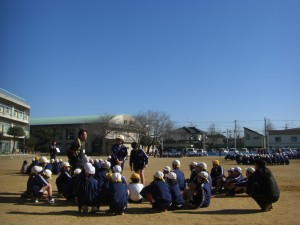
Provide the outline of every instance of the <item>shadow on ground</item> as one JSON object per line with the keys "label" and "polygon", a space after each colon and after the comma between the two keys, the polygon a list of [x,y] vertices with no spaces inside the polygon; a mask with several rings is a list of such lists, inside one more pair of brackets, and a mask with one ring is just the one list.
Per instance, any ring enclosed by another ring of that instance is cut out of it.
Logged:
{"label": "shadow on ground", "polygon": [[240,214],[253,214],[261,212],[261,210],[255,209],[222,209],[224,210],[206,211],[198,211],[200,210],[192,211],[185,210],[181,211],[175,211],[172,213],[185,214],[199,214],[222,215],[226,215],[231,214],[229,215]]}

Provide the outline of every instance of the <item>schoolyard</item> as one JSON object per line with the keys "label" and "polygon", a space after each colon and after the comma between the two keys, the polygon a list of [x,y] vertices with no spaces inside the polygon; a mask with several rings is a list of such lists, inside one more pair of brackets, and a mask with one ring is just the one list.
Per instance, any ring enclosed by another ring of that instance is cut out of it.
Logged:
{"label": "schoolyard", "polygon": [[[101,207],[99,213],[87,217],[83,217],[78,214],[76,205],[66,202],[63,198],[55,198],[56,192],[55,180],[58,175],[54,175],[50,181],[54,188],[55,205],[50,205],[43,201],[35,203],[21,199],[20,195],[25,189],[28,176],[19,173],[23,160],[30,162],[33,156],[28,156],[0,157],[0,224],[20,224],[24,225],[31,224],[70,224],[74,225],[79,224],[107,224],[112,225],[116,224],[125,225],[147,225],[186,224],[190,225],[207,224],[293,224],[299,224],[300,202],[300,160],[291,160],[291,165],[278,165],[269,167],[273,173],[277,181],[280,188],[281,194],[279,201],[274,204],[274,210],[262,213],[253,199],[244,195],[238,195],[234,197],[216,196],[211,199],[211,205],[207,208],[192,210],[187,208],[179,211],[175,211],[156,214],[151,214],[150,205],[147,201],[141,204],[129,204],[129,208],[123,216],[110,216],[103,213],[108,207]],[[226,170],[237,165],[234,161],[225,161],[224,157],[212,156],[206,157],[187,157],[179,158],[181,163],[181,167],[187,178],[190,174],[188,164],[194,161],[207,163],[209,171],[212,165],[211,161],[215,159],[219,160]],[[154,172],[161,169],[167,165],[171,166],[172,161],[176,158],[154,158],[150,155],[149,164],[145,172],[146,183],[151,182]],[[131,173],[127,160],[123,174],[129,180]],[[249,166],[240,165],[244,173],[244,169]],[[66,157],[62,156],[61,158],[66,161]],[[99,157],[91,157],[94,159]]]}

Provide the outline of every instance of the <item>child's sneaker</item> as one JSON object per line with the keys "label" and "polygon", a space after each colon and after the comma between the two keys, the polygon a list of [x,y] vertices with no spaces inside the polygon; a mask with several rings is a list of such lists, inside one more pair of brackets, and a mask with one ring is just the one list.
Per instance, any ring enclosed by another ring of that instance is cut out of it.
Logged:
{"label": "child's sneaker", "polygon": [[48,199],[47,203],[48,202],[50,204],[54,204],[55,202],[56,201],[52,198],[53,199]]}
{"label": "child's sneaker", "polygon": [[37,198],[36,200],[35,198],[34,203],[38,203],[39,202]]}

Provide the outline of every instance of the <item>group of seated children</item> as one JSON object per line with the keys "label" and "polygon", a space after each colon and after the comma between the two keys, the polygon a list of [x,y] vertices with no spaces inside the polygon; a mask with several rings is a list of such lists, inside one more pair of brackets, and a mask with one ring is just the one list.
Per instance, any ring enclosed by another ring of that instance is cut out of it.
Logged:
{"label": "group of seated children", "polygon": [[[106,160],[92,160],[86,163],[82,169],[77,168],[73,170],[68,162],[61,162],[59,168],[60,173],[56,179],[56,184],[58,193],[57,197],[64,197],[68,200],[72,201],[76,200],[79,212],[86,214],[89,213],[96,213],[99,209],[101,205],[106,205],[110,208],[105,212],[111,215],[123,215],[129,203],[141,203],[145,200],[149,200],[153,212],[163,212],[169,210],[176,210],[183,209],[186,204],[193,208],[209,207],[212,193],[224,193],[228,195],[232,195],[245,192],[247,177],[254,172],[253,168],[246,168],[246,177],[243,177],[241,167],[230,168],[228,171],[228,176],[225,176],[223,168],[218,160],[214,160],[212,168],[209,174],[206,163],[202,162],[193,162],[189,165],[190,169],[190,177],[186,179],[184,173],[180,169],[181,164],[179,160],[174,160],[171,167],[165,166],[163,171],[156,171],[153,176],[153,180],[149,185],[145,186],[140,182],[140,175],[135,172],[130,176],[131,181],[128,185],[126,179],[122,174],[122,169],[118,164],[111,169],[111,163]],[[27,189],[21,197],[30,198],[37,202],[41,199],[48,199],[48,203],[54,204],[53,193],[53,189],[48,180],[53,174],[48,165],[48,161],[46,157],[42,157],[33,159],[33,165],[30,165],[30,174],[27,184]]]}

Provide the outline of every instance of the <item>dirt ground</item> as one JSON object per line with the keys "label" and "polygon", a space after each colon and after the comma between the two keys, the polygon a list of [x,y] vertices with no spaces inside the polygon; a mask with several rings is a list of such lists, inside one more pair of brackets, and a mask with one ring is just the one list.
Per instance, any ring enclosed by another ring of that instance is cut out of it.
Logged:
{"label": "dirt ground", "polygon": [[[21,166],[23,160],[31,161],[32,157],[16,156],[13,159],[0,157],[0,224],[20,224],[24,225],[31,224],[70,224],[74,225],[79,224],[99,224],[146,225],[187,224],[191,225],[202,224],[286,224],[299,224],[300,202],[300,177],[299,168],[300,160],[291,160],[291,165],[277,166],[270,167],[279,185],[281,193],[279,201],[275,203],[272,211],[262,213],[253,199],[244,195],[232,197],[218,196],[211,199],[211,205],[207,208],[193,210],[189,209],[185,209],[178,211],[159,213],[161,214],[151,214],[150,208],[150,204],[147,202],[140,204],[129,204],[129,208],[123,216],[108,216],[104,212],[108,207],[101,207],[99,213],[87,217],[83,217],[78,214],[76,205],[68,203],[63,198],[55,198],[56,202],[55,205],[50,205],[45,202],[34,203],[20,199],[20,195],[25,189],[28,176],[19,174]],[[191,161],[206,162],[210,171],[211,168],[211,161],[214,159],[219,159],[226,170],[231,167],[236,166],[235,161],[227,161],[222,158],[208,156],[210,157],[190,157],[180,158],[181,168],[188,178],[189,174],[188,165]],[[174,158],[156,158],[150,157],[148,166],[145,172],[146,179],[146,183],[150,182],[155,171],[160,170],[165,166],[171,164]],[[123,174],[129,180],[131,173],[129,167],[127,162]],[[55,181],[57,175],[52,178],[51,182],[54,187],[54,197],[56,193]],[[62,157],[64,161],[67,157]],[[243,170],[247,166],[242,166]]]}

